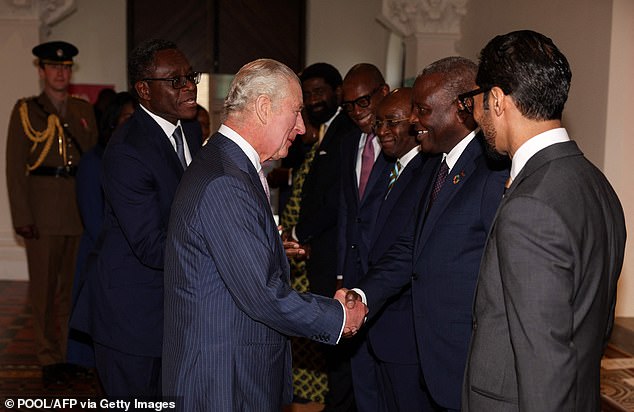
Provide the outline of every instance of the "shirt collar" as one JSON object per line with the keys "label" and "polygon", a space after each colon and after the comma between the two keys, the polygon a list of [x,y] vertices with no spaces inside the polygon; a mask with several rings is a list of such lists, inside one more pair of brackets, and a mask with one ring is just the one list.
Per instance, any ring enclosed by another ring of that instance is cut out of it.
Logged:
{"label": "shirt collar", "polygon": [[410,161],[420,152],[420,145],[417,145],[413,148],[407,153],[400,158],[396,159],[401,165],[401,170],[405,168]]}
{"label": "shirt collar", "polygon": [[529,139],[521,145],[513,156],[510,175],[512,181],[514,180],[524,167],[528,161],[538,152],[545,148],[554,144],[569,141],[570,139],[565,128],[555,128],[539,134]]}
{"label": "shirt collar", "polygon": [[260,159],[258,154],[256,150],[241,136],[235,131],[229,127],[223,124],[221,124],[218,130],[218,132],[225,136],[239,146],[242,151],[243,151],[255,168],[258,174],[262,167],[260,163]]}
{"label": "shirt collar", "polygon": [[176,128],[180,126],[181,124],[180,120],[178,120],[176,125],[175,125],[161,117],[149,111],[145,106],[141,105],[140,106],[143,110],[154,119],[163,130],[168,137],[172,136]]}
{"label": "shirt collar", "polygon": [[445,160],[450,171],[451,171],[466,148],[469,144],[474,138],[479,129],[476,129],[471,132],[452,148],[450,152],[445,155],[443,153],[443,160]]}

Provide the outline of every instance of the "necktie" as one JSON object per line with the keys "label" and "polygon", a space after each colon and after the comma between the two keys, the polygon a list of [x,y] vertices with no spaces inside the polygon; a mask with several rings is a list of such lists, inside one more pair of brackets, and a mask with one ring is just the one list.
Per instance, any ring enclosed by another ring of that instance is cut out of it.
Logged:
{"label": "necktie", "polygon": [[172,136],[174,139],[176,143],[176,149],[177,155],[184,170],[187,166],[185,158],[183,142],[183,137],[182,132],[180,126],[175,129],[175,130]]}
{"label": "necktie", "polygon": [[320,126],[318,133],[318,144],[320,144],[323,139],[324,136],[326,131],[326,124],[324,123],[323,122]]}
{"label": "necktie", "polygon": [[261,168],[258,173],[260,180],[268,200],[270,205],[270,192],[267,180],[262,168]]}
{"label": "necktie", "polygon": [[402,166],[401,165],[398,159],[391,171],[390,174],[389,182],[388,187],[388,193],[390,192],[396,181],[401,171]]}
{"label": "necktie", "polygon": [[437,175],[435,181],[431,195],[429,206],[431,209],[431,206],[436,199],[446,179],[449,169],[447,164],[444,158],[441,164]]}
{"label": "necktie", "polygon": [[368,134],[366,140],[364,148],[362,154],[362,159],[361,172],[359,182],[359,199],[363,198],[364,193],[375,159],[374,154],[374,150],[373,141],[376,135],[372,134]]}

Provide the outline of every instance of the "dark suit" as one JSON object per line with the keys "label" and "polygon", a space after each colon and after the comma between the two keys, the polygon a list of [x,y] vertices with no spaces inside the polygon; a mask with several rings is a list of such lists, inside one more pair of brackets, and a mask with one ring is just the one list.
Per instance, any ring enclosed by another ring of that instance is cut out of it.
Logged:
{"label": "dark suit", "polygon": [[574,142],[563,142],[546,147],[530,158],[513,182],[501,204],[485,249],[474,306],[474,327],[464,386],[463,411],[600,411],[600,361],[612,327],[617,283],[622,265],[626,233],[623,212],[619,201],[608,181],[583,155]]}
{"label": "dark suit", "polygon": [[334,296],[336,288],[336,279],[337,215],[338,211],[341,165],[341,148],[349,133],[357,128],[343,110],[333,120],[327,130],[319,147],[303,184],[299,219],[295,229],[298,240],[301,244],[309,243],[311,250],[311,257],[307,262],[307,269],[310,288],[311,292],[330,297]]}
{"label": "dark suit", "polygon": [[[411,288],[407,287],[403,292],[391,298],[378,314],[367,325],[368,342],[374,361],[378,363],[380,394],[389,410],[409,411],[420,410],[421,399],[424,395],[420,394],[420,367],[414,327]],[[407,229],[416,214],[433,177],[437,161],[436,157],[431,158],[419,152],[402,171],[398,179],[381,205],[371,238],[368,266],[372,268]]]}
{"label": "dark suit", "polygon": [[[94,253],[89,257],[86,280],[74,309],[71,326],[90,334],[98,345],[126,354],[144,357],[160,358],[162,351],[163,323],[163,277],[164,247],[171,204],[183,171],[176,153],[162,128],[140,107],[112,136],[104,153],[102,183],[106,202],[105,219]],[[181,122],[192,157],[201,146],[201,132],[198,122]],[[114,379],[103,384],[109,396],[126,395],[142,395],[134,391],[143,391],[131,384]]]}
{"label": "dark suit", "polygon": [[459,409],[463,374],[471,330],[471,306],[482,252],[488,231],[502,196],[505,181],[508,176],[508,170],[492,170],[484,152],[482,136],[478,135],[467,146],[450,172],[435,202],[425,216],[429,202],[429,189],[416,223],[398,241],[360,283],[359,287],[366,293],[371,316],[375,315],[388,299],[398,293],[411,282],[416,336],[421,365],[428,392],[435,403],[446,409]]}
{"label": "dark suit", "polygon": [[336,343],[343,325],[343,308],[339,302],[316,295],[296,293],[290,286],[288,261],[263,188],[253,165],[238,145],[218,132],[202,150],[200,155],[187,170],[175,198],[166,247],[165,300],[165,332],[163,355],[163,385],[165,394],[182,397],[183,403],[179,409],[185,411],[281,411],[283,404],[291,402],[292,395],[290,343],[286,335],[300,336],[330,344]]}
{"label": "dark suit", "polygon": [[[361,131],[357,129],[356,134],[350,134],[342,146],[340,201],[338,219],[337,274],[343,274],[343,287],[354,287],[367,270],[370,239],[377,219],[378,212],[386,193],[393,161],[380,152],[375,161],[368,179],[363,198],[359,198],[358,180],[356,168],[359,151],[359,145],[362,135]],[[359,411],[367,412],[377,410],[378,404],[378,389],[377,373],[367,348],[366,335],[367,331],[363,329],[354,339],[337,348],[343,358],[340,362],[350,362],[351,383],[353,387],[355,403]]]}

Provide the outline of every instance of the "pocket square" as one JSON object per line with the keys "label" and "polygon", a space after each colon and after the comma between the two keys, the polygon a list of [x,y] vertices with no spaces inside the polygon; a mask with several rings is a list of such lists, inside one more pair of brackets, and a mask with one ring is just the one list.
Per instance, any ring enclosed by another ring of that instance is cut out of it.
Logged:
{"label": "pocket square", "polygon": [[326,155],[327,153],[326,151],[322,150],[320,150],[319,153],[320,157],[322,155]]}

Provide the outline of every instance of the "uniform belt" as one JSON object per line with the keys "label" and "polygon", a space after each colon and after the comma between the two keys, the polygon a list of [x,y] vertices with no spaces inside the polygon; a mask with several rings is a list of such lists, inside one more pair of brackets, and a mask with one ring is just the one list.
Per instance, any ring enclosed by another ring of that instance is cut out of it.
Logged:
{"label": "uniform belt", "polygon": [[77,166],[55,167],[51,167],[41,166],[31,171],[30,170],[29,175],[43,176],[66,177],[75,177],[77,170]]}

